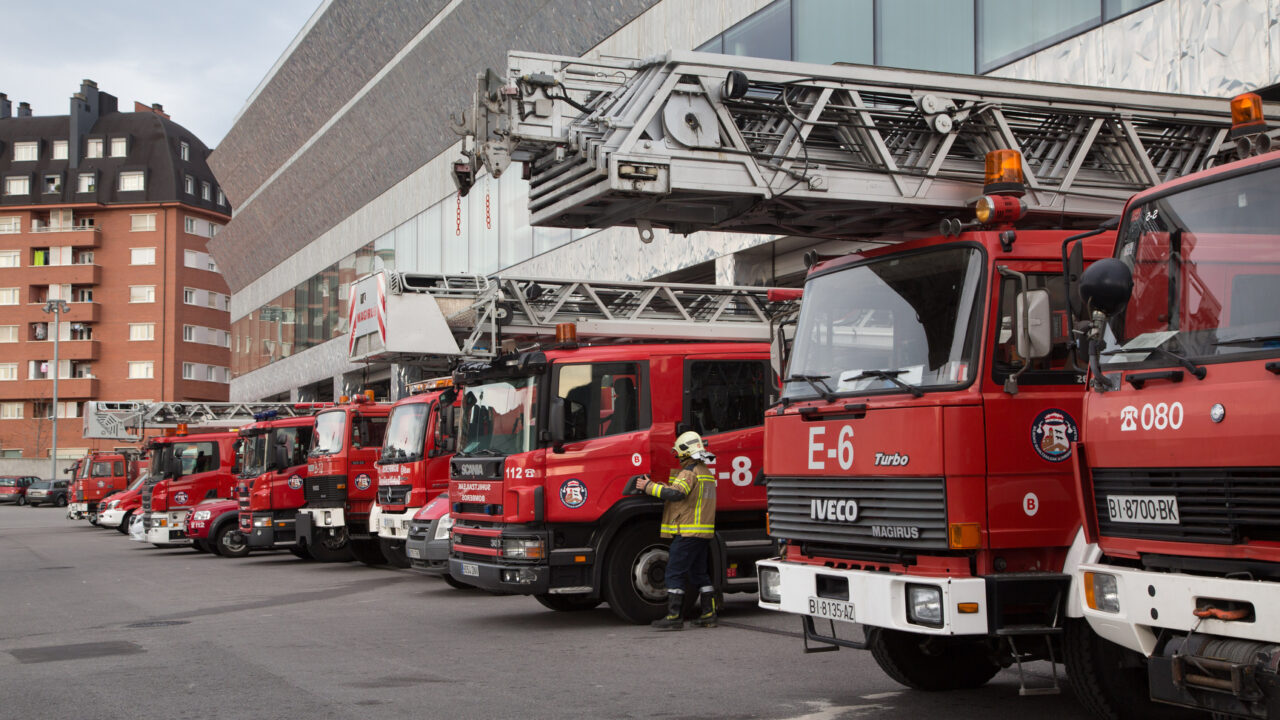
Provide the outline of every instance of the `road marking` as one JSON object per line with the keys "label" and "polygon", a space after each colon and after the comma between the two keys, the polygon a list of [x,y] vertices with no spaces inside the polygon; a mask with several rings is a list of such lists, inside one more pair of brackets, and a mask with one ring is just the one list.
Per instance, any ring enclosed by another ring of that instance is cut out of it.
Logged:
{"label": "road marking", "polygon": [[802,715],[790,716],[779,720],[836,720],[848,713],[858,711],[864,711],[872,709],[887,709],[887,706],[879,704],[851,705],[844,705],[838,706],[829,701],[820,700],[816,701],[805,701],[812,711]]}

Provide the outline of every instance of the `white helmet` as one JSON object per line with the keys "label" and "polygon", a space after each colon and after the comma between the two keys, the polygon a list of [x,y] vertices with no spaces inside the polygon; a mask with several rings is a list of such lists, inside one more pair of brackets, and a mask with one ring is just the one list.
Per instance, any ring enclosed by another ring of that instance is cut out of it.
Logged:
{"label": "white helmet", "polygon": [[672,449],[680,461],[690,458],[702,457],[708,454],[702,439],[698,433],[691,431],[686,431],[678,436]]}

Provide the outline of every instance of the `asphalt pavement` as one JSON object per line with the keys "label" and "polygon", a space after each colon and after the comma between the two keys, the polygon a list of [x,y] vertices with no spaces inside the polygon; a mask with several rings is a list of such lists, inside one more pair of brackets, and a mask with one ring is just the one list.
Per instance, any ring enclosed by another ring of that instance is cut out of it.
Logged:
{"label": "asphalt pavement", "polygon": [[[621,623],[605,606],[586,612],[555,613],[530,598],[458,590],[410,571],[302,561],[285,552],[264,553],[237,560],[135,543],[122,534],[64,518],[65,509],[4,506],[0,506],[0,718],[382,718],[762,718],[794,720],[888,717],[1084,719],[1084,712],[1066,687],[1060,695],[1020,697],[1017,671],[1005,670],[982,689],[950,693],[910,692],[885,677],[867,652],[852,650],[805,654],[796,618],[759,609],[751,596],[728,596],[721,627],[667,633]],[[1041,662],[1027,668],[1035,685],[1050,683],[1050,665]]]}

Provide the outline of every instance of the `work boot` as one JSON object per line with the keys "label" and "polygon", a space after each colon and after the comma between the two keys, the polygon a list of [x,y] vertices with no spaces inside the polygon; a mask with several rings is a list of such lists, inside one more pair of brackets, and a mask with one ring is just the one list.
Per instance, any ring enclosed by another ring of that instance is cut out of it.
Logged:
{"label": "work boot", "polygon": [[668,592],[668,608],[666,616],[652,622],[651,626],[660,630],[681,630],[683,626],[682,610],[684,594],[682,593]]}
{"label": "work boot", "polygon": [[693,625],[708,628],[717,626],[718,618],[715,596],[714,591],[704,591],[699,594],[700,612],[699,617],[691,621]]}

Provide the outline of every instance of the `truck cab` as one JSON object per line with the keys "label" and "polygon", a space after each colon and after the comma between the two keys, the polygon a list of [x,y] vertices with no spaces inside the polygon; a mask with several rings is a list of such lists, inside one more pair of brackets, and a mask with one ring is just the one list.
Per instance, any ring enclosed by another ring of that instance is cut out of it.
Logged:
{"label": "truck cab", "polygon": [[314,416],[276,419],[264,417],[251,426],[240,430],[244,458],[237,487],[239,503],[238,528],[244,538],[234,540],[246,543],[250,549],[267,549],[275,547],[297,547],[295,527],[297,511],[305,502],[303,485],[307,477],[308,452],[311,446],[315,424]]}
{"label": "truck cab", "polygon": [[133,464],[136,459],[136,451],[129,451],[92,452],[79,460],[74,474],[76,479],[74,485],[71,503],[68,508],[68,515],[78,519],[82,517],[88,518],[91,523],[96,524],[99,506],[104,497],[128,487]]}
{"label": "truck cab", "polygon": [[203,500],[211,498],[230,498],[234,489],[236,448],[240,436],[234,432],[214,432],[158,438],[152,445],[151,472],[152,484],[145,486],[142,493],[144,541],[160,546],[192,544],[184,531],[187,511]]}
{"label": "truck cab", "polygon": [[456,579],[486,590],[531,595],[552,610],[578,610],[608,602],[616,615],[629,622],[646,623],[662,615],[666,598],[664,579],[668,541],[658,536],[663,503],[649,496],[625,494],[637,475],[667,478],[679,468],[671,449],[679,428],[697,430],[717,457],[713,470],[718,479],[716,538],[712,546],[712,575],[723,592],[754,592],[754,561],[773,549],[764,531],[764,489],[757,481],[762,463],[763,411],[778,388],[765,343],[690,343],[578,346],[571,342],[552,348],[461,364],[453,376],[462,393],[457,452],[452,461],[449,493],[452,528],[449,573]]}
{"label": "truck cab", "polygon": [[311,555],[318,560],[336,560],[351,556],[368,564],[385,564],[380,547],[370,532],[369,519],[377,493],[375,464],[381,453],[390,408],[390,404],[373,402],[371,397],[358,396],[315,414],[315,428],[307,460],[307,475],[303,487],[304,504],[296,513],[296,535]]}
{"label": "truck cab", "polygon": [[392,405],[381,454],[377,461],[377,497],[370,516],[370,530],[378,536],[381,550],[388,563],[398,567],[410,567],[410,560],[406,548],[410,526],[418,510],[448,488],[450,459],[453,451],[457,393],[452,388],[452,378],[443,378],[409,385],[410,395]]}

